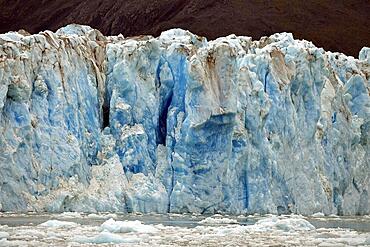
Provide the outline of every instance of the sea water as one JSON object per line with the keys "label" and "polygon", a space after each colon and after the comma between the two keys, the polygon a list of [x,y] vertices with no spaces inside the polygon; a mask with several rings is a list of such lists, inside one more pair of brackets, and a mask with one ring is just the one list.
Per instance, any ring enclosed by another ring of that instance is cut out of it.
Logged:
{"label": "sea water", "polygon": [[218,215],[170,214],[161,215],[157,214],[114,214],[110,213],[88,214],[70,212],[58,214],[20,214],[4,213],[0,215],[0,246],[89,246],[101,245],[106,246],[237,246],[269,246],[273,245],[292,246],[370,246],[370,216],[346,217],[316,215],[309,217],[297,215],[242,215],[238,216]]}

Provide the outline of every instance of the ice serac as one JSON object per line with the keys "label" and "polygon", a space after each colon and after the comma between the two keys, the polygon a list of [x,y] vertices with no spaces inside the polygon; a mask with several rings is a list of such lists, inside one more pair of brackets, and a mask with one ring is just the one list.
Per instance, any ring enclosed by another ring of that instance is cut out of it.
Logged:
{"label": "ice serac", "polygon": [[230,36],[211,41],[180,29],[167,30],[159,37],[143,36],[128,38],[117,36],[105,37],[98,31],[86,26],[69,25],[54,33],[47,31],[32,35],[23,32],[0,34],[0,204],[3,211],[86,211],[210,213],[220,212],[235,213],[292,213],[310,214],[318,212],[350,215],[370,213],[370,123],[369,48],[363,48],[358,59],[338,53],[326,52],[307,41],[294,40],[290,33],[277,34],[254,41],[248,37]]}

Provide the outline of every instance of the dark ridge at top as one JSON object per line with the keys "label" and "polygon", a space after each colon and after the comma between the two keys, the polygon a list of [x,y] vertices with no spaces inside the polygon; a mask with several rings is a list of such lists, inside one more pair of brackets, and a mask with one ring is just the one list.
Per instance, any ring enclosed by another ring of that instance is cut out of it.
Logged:
{"label": "dark ridge at top", "polygon": [[337,51],[357,57],[360,49],[364,46],[370,46],[370,2],[353,0],[339,1],[320,0],[302,1],[280,0],[276,1],[242,0],[112,0],[0,0],[0,33],[22,29],[34,33],[48,29],[54,31],[60,27],[71,23],[86,24],[98,29],[105,35],[116,35],[121,33],[125,36],[134,36],[142,34],[150,34],[157,36],[162,31],[175,27],[179,27],[211,39],[232,34],[251,36],[255,39],[278,32],[286,31],[294,34],[295,38],[304,39],[312,41],[318,46],[331,51]]}

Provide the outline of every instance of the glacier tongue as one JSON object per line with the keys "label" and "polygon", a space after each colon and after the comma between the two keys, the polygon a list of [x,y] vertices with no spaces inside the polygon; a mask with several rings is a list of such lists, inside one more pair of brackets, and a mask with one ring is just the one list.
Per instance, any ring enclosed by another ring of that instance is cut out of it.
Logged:
{"label": "glacier tongue", "polygon": [[370,162],[369,158],[370,126],[369,48],[363,48],[358,59],[337,53],[326,52],[307,41],[294,40],[290,33],[276,34],[253,42],[251,38],[232,35],[211,41],[180,29],[167,30],[159,37],[143,36],[128,38],[117,36],[105,37],[98,31],[86,26],[68,25],[54,33],[47,31],[32,35],[11,32],[0,36],[0,209],[6,211],[86,211],[210,213],[292,213],[310,214],[318,212],[350,215],[370,213]]}

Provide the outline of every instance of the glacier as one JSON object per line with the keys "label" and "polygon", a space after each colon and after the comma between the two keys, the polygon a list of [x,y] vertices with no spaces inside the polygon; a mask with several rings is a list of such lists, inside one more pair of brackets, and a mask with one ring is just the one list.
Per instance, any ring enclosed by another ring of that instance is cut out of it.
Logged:
{"label": "glacier", "polygon": [[358,59],[339,53],[325,51],[304,40],[295,40],[291,33],[280,33],[255,41],[248,37],[231,35],[211,41],[181,29],[174,29],[163,32],[159,37],[141,36],[126,38],[121,35],[104,37],[99,31],[86,26],[72,24],[53,32],[47,31],[32,35],[23,31],[0,34],[0,211],[34,211],[122,212],[193,213],[227,213],[232,214],[275,213],[362,215],[370,213],[370,116],[370,48],[363,47]]}

